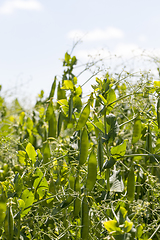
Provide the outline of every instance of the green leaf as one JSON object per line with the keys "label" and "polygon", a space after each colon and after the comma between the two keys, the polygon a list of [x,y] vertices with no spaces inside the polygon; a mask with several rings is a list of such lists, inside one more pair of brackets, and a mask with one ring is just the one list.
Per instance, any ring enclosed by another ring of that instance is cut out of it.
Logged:
{"label": "green leaf", "polygon": [[82,93],[82,89],[79,85],[75,90],[75,94],[76,96],[80,96]]}
{"label": "green leaf", "polygon": [[20,124],[23,125],[24,123],[25,112],[21,112],[19,117],[20,121]]}
{"label": "green leaf", "polygon": [[18,199],[18,205],[19,209],[23,210],[25,207],[25,203],[22,199]]}
{"label": "green leaf", "polygon": [[81,134],[80,147],[79,163],[80,167],[81,166],[86,162],[88,154],[89,143],[88,138],[88,133],[85,127],[84,127]]}
{"label": "green leaf", "polygon": [[109,93],[107,95],[107,105],[111,105],[109,106],[107,106],[107,112],[109,113],[113,108],[115,104],[116,103],[111,103],[115,101],[116,101],[116,95],[114,90],[112,89],[110,89]]}
{"label": "green leaf", "polygon": [[131,222],[125,221],[124,226],[124,231],[126,232],[130,232],[132,228],[133,224],[133,222]]}
{"label": "green leaf", "polygon": [[38,194],[39,194],[40,199],[42,199],[44,196],[47,190],[49,189],[47,181],[44,175],[40,169],[38,167],[35,172],[34,176],[38,178],[36,178],[33,185],[34,189],[36,189]]}
{"label": "green leaf", "polygon": [[15,176],[14,181],[15,186],[14,187],[16,192],[18,196],[19,198],[22,192],[23,186],[23,181],[20,175],[19,174],[18,172]]}
{"label": "green leaf", "polygon": [[103,102],[105,106],[106,104],[107,106],[107,101],[100,93],[99,96]]}
{"label": "green leaf", "polygon": [[32,207],[28,208],[28,207],[32,205],[34,201],[34,196],[32,192],[27,189],[25,189],[22,194],[22,198],[21,196],[22,199],[25,203],[25,208],[26,208],[28,209],[24,209],[21,213],[21,217],[25,216],[30,210],[31,208]]}
{"label": "green leaf", "polygon": [[71,57],[70,56],[66,51],[65,55],[65,59],[64,60],[67,64],[68,67],[69,65]]}
{"label": "green leaf", "polygon": [[125,141],[121,144],[117,146],[111,148],[111,152],[112,156],[116,158],[117,157],[124,156],[126,151],[126,140],[123,140]]}
{"label": "green leaf", "polygon": [[33,147],[31,143],[28,143],[26,147],[26,151],[29,157],[32,161],[33,165],[36,161],[36,158],[37,154],[34,147]]}
{"label": "green leaf", "polygon": [[110,232],[112,232],[121,233],[122,231],[120,227],[118,227],[118,222],[115,220],[108,220],[110,221],[103,222],[104,226],[110,234]]}
{"label": "green leaf", "polygon": [[26,152],[21,150],[17,152],[19,153],[17,154],[19,163],[23,165],[26,165]]}
{"label": "green leaf", "polygon": [[90,112],[90,104],[88,103],[84,108],[81,113],[80,118],[79,116],[78,122],[76,127],[76,131],[78,131],[84,127],[89,116]]}
{"label": "green leaf", "polygon": [[69,107],[67,99],[62,99],[58,101],[59,104],[62,108],[65,115],[69,114],[68,113]]}
{"label": "green leaf", "polygon": [[64,80],[63,85],[61,89],[68,90],[73,90],[74,88],[73,82],[70,80]]}
{"label": "green leaf", "polygon": [[73,107],[77,109],[77,112],[80,112],[82,107],[82,102],[80,97],[78,96],[74,96],[73,99]]}
{"label": "green leaf", "polygon": [[33,128],[33,122],[28,116],[26,123],[27,129],[28,129],[32,130]]}
{"label": "green leaf", "polygon": [[[103,125],[103,123],[98,121],[99,122],[97,122],[93,124],[97,127],[96,128],[99,132],[102,131],[101,132],[105,133],[104,123]],[[100,130],[100,131],[99,131],[99,130]]]}
{"label": "green leaf", "polygon": [[142,236],[143,232],[143,227],[144,226],[140,225],[138,226],[137,227],[136,232],[136,236],[138,239]]}

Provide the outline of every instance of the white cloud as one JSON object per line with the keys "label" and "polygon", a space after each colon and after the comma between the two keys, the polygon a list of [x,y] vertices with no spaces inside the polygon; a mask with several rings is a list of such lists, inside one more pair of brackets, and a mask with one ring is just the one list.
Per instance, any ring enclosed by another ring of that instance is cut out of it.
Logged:
{"label": "white cloud", "polygon": [[112,57],[116,55],[117,57],[121,57],[128,58],[133,57],[133,56],[142,54],[143,50],[138,47],[138,45],[134,44],[128,44],[120,43],[122,44],[118,44],[111,50],[110,48],[110,52],[108,49],[104,48],[97,48],[84,50],[80,50],[76,52],[77,57],[86,61],[88,58],[88,56],[92,56],[93,58],[99,60],[97,59],[104,58],[108,58],[112,56]]}
{"label": "white cloud", "polygon": [[112,27],[108,27],[108,28],[104,30],[102,29],[96,29],[87,33],[84,32],[80,30],[74,30],[68,33],[68,38],[72,39],[77,38],[83,38],[85,42],[86,41],[98,41],[102,40],[117,39],[121,39],[125,36],[124,35],[123,31],[117,28]]}
{"label": "white cloud", "polygon": [[146,42],[147,38],[146,36],[142,34],[142,36],[141,34],[138,38],[139,41],[143,43],[144,42]]}
{"label": "white cloud", "polygon": [[16,10],[33,10],[38,11],[42,9],[42,5],[36,0],[8,0],[6,1],[5,1],[3,5],[0,6],[0,14],[10,14],[14,12]]}
{"label": "white cloud", "polygon": [[134,55],[134,54],[138,55],[143,53],[141,52],[144,51],[137,46],[139,45],[133,44],[119,44],[115,47],[114,52],[114,54],[118,56],[126,57],[130,57]]}

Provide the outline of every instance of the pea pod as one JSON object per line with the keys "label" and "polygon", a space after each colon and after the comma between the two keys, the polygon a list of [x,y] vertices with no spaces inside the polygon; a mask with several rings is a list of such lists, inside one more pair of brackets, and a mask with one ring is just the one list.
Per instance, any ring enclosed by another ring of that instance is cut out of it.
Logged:
{"label": "pea pod", "polygon": [[58,119],[57,130],[57,136],[59,136],[61,131],[62,123],[63,119],[63,115],[62,111],[60,111]]}
{"label": "pea pod", "polygon": [[101,134],[99,134],[98,145],[97,153],[98,157],[98,162],[100,173],[101,174],[102,169],[104,160],[103,157],[103,150],[102,139]]}
{"label": "pea pod", "polygon": [[140,192],[141,192],[141,188],[140,183],[141,185],[141,180],[139,172],[137,174],[137,180],[136,193],[136,200],[140,199],[139,198]]}
{"label": "pea pod", "polygon": [[78,195],[74,202],[74,212],[73,213],[74,217],[78,217],[78,216],[80,212],[81,206],[80,193],[80,189],[79,176],[77,176],[75,180],[75,187],[74,188],[75,192],[78,192]]}
{"label": "pea pod", "polygon": [[70,122],[72,118],[73,108],[73,97],[71,94],[69,101],[69,111],[68,116]]}
{"label": "pea pod", "polygon": [[138,117],[136,120],[135,118],[133,130],[132,143],[134,144],[135,143],[140,139],[141,135],[141,121]]}
{"label": "pea pod", "polygon": [[7,207],[7,212],[4,223],[5,234],[8,240],[12,240],[13,239],[14,225],[14,220],[13,218],[12,207],[10,206]]}
{"label": "pea pod", "polygon": [[97,161],[96,157],[94,153],[94,152],[93,148],[92,150],[89,157],[88,164],[88,173],[86,187],[88,191],[91,191],[93,188],[95,184],[97,176]]}
{"label": "pea pod", "polygon": [[160,128],[160,98],[158,98],[157,105],[157,116],[158,128]]}
{"label": "pea pod", "polygon": [[90,104],[88,103],[84,108],[82,111],[77,123],[76,130],[77,131],[78,131],[84,127],[89,116],[90,112]]}
{"label": "pea pod", "polygon": [[47,108],[46,113],[46,120],[45,118],[46,122],[50,120],[52,116],[54,111],[53,107],[53,103],[51,99],[50,101]]}
{"label": "pea pod", "polygon": [[82,226],[81,231],[81,239],[86,240],[88,240],[89,230],[89,208],[87,198],[88,197],[84,196],[82,202],[82,208],[81,223]]}
{"label": "pea pod", "polygon": [[[149,123],[148,126],[148,130],[146,134],[146,143],[145,148],[147,151],[147,152],[152,154],[153,153],[152,142],[152,137]],[[150,161],[154,161],[154,157],[150,156],[152,157],[145,157],[145,161],[148,161],[146,160],[150,159]]]}
{"label": "pea pod", "polygon": [[146,135],[146,149],[149,153],[153,153],[152,146],[152,138],[151,133],[150,126],[148,123],[148,131]]}
{"label": "pea pod", "polygon": [[80,166],[84,164],[86,162],[88,154],[88,150],[89,146],[88,135],[86,127],[85,129],[84,127],[81,134],[80,147],[80,151],[79,160],[79,164]]}
{"label": "pea pod", "polygon": [[55,92],[56,84],[56,79],[57,79],[55,75],[54,81],[52,85],[49,97],[49,99],[53,97]]}
{"label": "pea pod", "polygon": [[128,177],[127,186],[127,197],[129,201],[133,201],[134,200],[135,190],[135,181],[134,168],[132,164]]}
{"label": "pea pod", "polygon": [[56,128],[57,124],[56,117],[54,111],[49,121],[49,124],[48,137],[52,137],[56,138],[56,130],[57,126]]}

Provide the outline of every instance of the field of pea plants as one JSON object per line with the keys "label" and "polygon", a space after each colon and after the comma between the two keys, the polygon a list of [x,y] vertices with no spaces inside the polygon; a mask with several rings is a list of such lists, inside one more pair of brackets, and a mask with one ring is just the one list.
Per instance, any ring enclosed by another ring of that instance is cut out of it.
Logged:
{"label": "field of pea plants", "polygon": [[73,72],[78,60],[66,53],[63,62],[64,70],[60,80],[55,77],[48,98],[44,97],[42,90],[33,109],[25,110],[16,98],[11,105],[6,104],[5,98],[0,95],[0,239],[5,240],[103,240],[141,240],[148,239],[156,240],[160,239],[160,116],[160,81],[152,76],[147,72],[133,74],[124,71],[114,76],[108,72],[101,79],[95,76],[96,84],[92,85],[92,90],[88,96],[84,98],[82,88]]}

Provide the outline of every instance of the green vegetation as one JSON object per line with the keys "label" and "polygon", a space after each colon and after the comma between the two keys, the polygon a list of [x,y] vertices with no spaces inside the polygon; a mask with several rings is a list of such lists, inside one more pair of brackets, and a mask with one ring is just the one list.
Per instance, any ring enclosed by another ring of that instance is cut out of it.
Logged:
{"label": "green vegetation", "polygon": [[[11,109],[6,105],[4,97],[0,97],[0,239],[9,240],[27,239],[48,240],[52,239],[59,240],[91,239],[95,240],[110,239],[114,240],[131,239],[143,240],[148,239],[160,239],[160,208],[159,204],[160,200],[160,113],[160,81],[154,81],[149,73],[140,73],[135,75],[124,71],[115,78],[108,73],[102,79],[96,78],[96,85],[92,86],[92,91],[86,101],[83,100],[82,89],[78,84],[78,80],[74,74],[74,67],[77,62],[77,58],[66,53],[63,64],[64,70],[61,81],[55,77],[48,99],[44,98],[42,91],[32,111],[25,111],[16,99]],[[132,77],[137,80],[132,82]]]}

